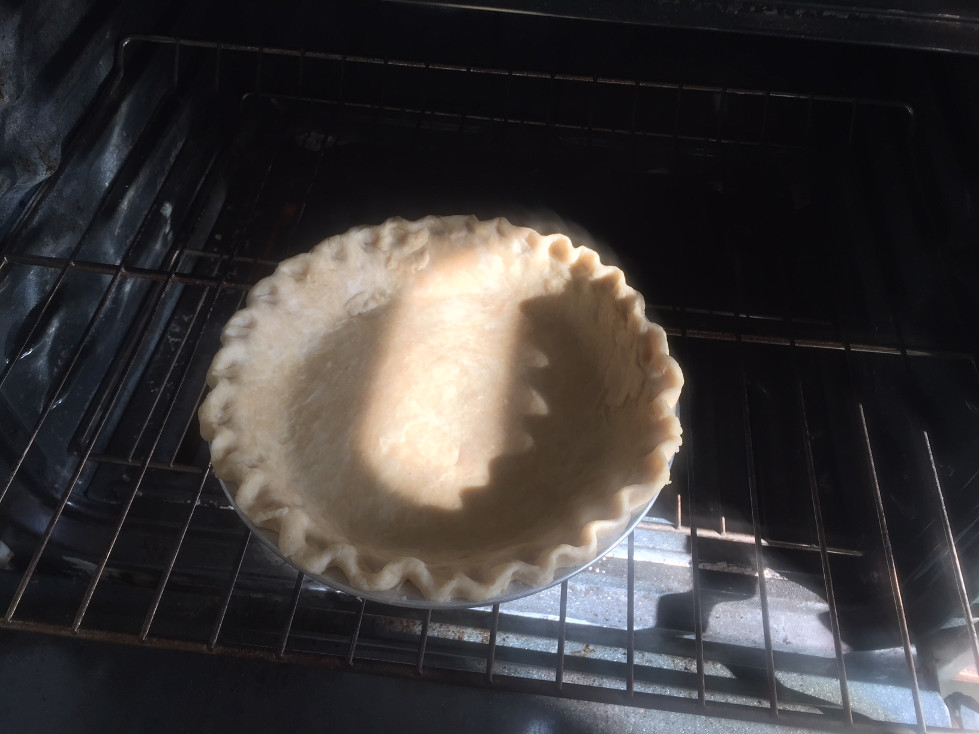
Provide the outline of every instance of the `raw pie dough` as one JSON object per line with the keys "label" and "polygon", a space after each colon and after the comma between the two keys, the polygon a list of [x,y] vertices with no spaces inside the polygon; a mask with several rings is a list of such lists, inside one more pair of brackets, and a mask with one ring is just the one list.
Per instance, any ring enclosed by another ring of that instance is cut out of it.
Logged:
{"label": "raw pie dough", "polygon": [[200,409],[201,435],[209,441],[215,473],[236,488],[236,505],[254,524],[276,531],[281,553],[311,574],[339,567],[354,587],[368,592],[392,589],[409,580],[429,600],[487,600],[504,592],[513,580],[536,586],[552,581],[557,569],[587,563],[597,555],[599,539],[625,527],[632,512],[652,500],[669,480],[669,462],[680,445],[680,425],[674,412],[684,378],[668,351],[664,330],[646,319],[642,297],[625,283],[621,270],[601,264],[598,255],[558,234],[544,236],[501,219],[486,221],[458,216],[415,221],[392,219],[379,226],[355,228],[283,263],[249,292],[247,306],[230,319],[206,380],[212,389]]}

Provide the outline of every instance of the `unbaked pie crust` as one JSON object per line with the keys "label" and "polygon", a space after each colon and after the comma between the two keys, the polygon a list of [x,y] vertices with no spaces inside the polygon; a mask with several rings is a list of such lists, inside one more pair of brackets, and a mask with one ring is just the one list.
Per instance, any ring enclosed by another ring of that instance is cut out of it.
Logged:
{"label": "unbaked pie crust", "polygon": [[238,509],[255,525],[273,530],[282,554],[313,575],[339,568],[353,587],[369,593],[393,589],[408,581],[430,600],[487,600],[501,595],[512,582],[545,586],[559,569],[585,564],[596,558],[600,539],[624,530],[632,513],[650,502],[669,480],[669,463],[680,444],[680,424],[674,413],[684,379],[660,327],[647,321],[643,301],[617,268],[602,265],[596,253],[557,234],[545,236],[502,219],[487,221],[455,215],[411,222],[394,218],[379,226],[354,228],[280,264],[274,274],[252,287],[245,307],[229,320],[206,380],[211,389],[200,410],[201,433],[210,445],[215,474],[235,488]]}

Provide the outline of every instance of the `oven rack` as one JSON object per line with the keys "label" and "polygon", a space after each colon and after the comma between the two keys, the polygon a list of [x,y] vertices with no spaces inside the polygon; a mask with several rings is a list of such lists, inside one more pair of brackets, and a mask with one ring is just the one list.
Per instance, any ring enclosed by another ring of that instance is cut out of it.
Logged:
{"label": "oven rack", "polygon": [[[0,391],[16,385],[24,361],[75,284],[98,295],[86,306],[55,380],[25,433],[11,436],[15,454],[0,486],[0,529],[30,525],[21,513],[36,505],[46,511],[25,561],[21,545],[2,535],[14,558],[3,571],[3,626],[172,648],[295,662],[695,714],[836,730],[945,724],[909,621],[879,443],[888,416],[869,392],[871,372],[881,361],[898,385],[922,360],[979,382],[969,342],[953,338],[936,342],[905,337],[916,330],[888,301],[890,331],[856,319],[842,274],[848,253],[841,242],[827,254],[833,311],[814,315],[792,300],[793,264],[778,262],[784,309],[756,308],[739,285],[725,304],[688,303],[681,300],[652,306],[688,370],[715,359],[734,366],[723,400],[740,422],[740,517],[724,513],[724,498],[703,495],[700,456],[716,457],[718,438],[702,427],[709,393],[690,385],[680,402],[685,440],[673,484],[622,550],[530,603],[461,612],[414,612],[365,603],[309,583],[266,558],[221,500],[193,417],[218,330],[251,286],[291,250],[305,249],[298,235],[323,199],[313,195],[347,141],[377,141],[426,151],[433,140],[476,137],[467,149],[522,150],[543,144],[591,160],[653,161],[663,166],[669,181],[719,165],[722,184],[737,178],[741,156],[810,161],[813,150],[851,151],[868,123],[888,126],[906,153],[914,134],[914,112],[906,103],[360,57],[151,36],[126,38],[120,49],[118,72],[71,143],[74,150],[86,149],[154,73],[169,82],[74,241],[44,251],[35,238],[70,191],[70,164],[46,182],[3,247],[0,281],[38,284],[0,371]],[[778,362],[791,407],[809,528],[790,537],[771,531],[757,376]],[[856,543],[828,525],[820,469],[828,448],[814,443],[812,420],[824,427],[840,417],[826,416],[818,379],[832,372],[843,379],[840,415],[857,439],[857,485],[876,525]],[[64,449],[69,475],[60,488],[36,492],[24,475],[94,346],[118,318],[133,319],[99,371],[104,377]],[[965,639],[979,665],[972,601],[931,440],[926,429],[900,435],[907,453],[930,469],[934,523],[945,543],[940,563],[945,582],[957,598]],[[891,618],[888,655],[878,651],[868,657],[843,639],[837,590],[842,574],[864,565],[883,569],[873,580]],[[798,654],[775,636],[772,613],[813,605],[784,591],[795,574],[815,582],[830,637],[819,647]],[[666,597],[649,577],[678,568],[689,577],[687,625],[642,627],[652,600]],[[887,712],[863,708],[870,669],[905,691],[913,719],[887,722]],[[724,603],[755,607],[749,617],[761,630],[718,632],[710,615]],[[497,107],[475,112],[435,91],[453,87],[450,76],[483,91]],[[624,608],[595,624],[579,618],[579,594],[606,593],[605,605]],[[189,102],[212,94],[227,129],[195,119]],[[92,244],[120,222],[131,228],[119,252],[107,256]],[[703,587],[705,573],[748,578],[745,591]],[[217,554],[213,569],[186,563],[185,540]],[[512,99],[543,100],[541,115],[506,111]],[[88,526],[95,537],[77,556],[64,550]],[[153,156],[161,141],[174,151],[167,157]],[[241,138],[259,142],[242,153]]]}

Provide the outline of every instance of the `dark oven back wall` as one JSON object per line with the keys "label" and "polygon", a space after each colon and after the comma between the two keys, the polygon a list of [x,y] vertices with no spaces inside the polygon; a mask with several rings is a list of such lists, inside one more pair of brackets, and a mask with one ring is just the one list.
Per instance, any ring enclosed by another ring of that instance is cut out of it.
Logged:
{"label": "dark oven back wall", "polygon": [[[176,35],[213,41],[331,52],[335,54],[580,76],[584,79],[633,79],[692,87],[707,85],[727,89],[745,88],[906,102],[912,110],[910,170],[901,171],[913,180],[918,205],[909,211],[924,243],[948,265],[950,292],[961,314],[979,313],[979,262],[971,236],[979,227],[973,202],[979,190],[979,140],[972,132],[979,127],[979,105],[970,91],[979,86],[979,57],[829,42],[528,15],[379,0],[323,3],[300,0],[282,3],[215,1],[176,18],[169,31]],[[514,106],[535,102],[540,108],[562,103],[555,96],[570,93],[542,85],[538,100],[515,100]],[[678,126],[699,122],[690,116],[701,115],[700,129],[713,124],[718,110],[692,110]],[[578,100],[594,118],[602,98]],[[974,329],[973,349],[979,352],[979,329]],[[917,287],[910,281],[901,288]]]}
{"label": "dark oven back wall", "polygon": [[48,0],[26,3],[13,0],[0,0],[0,239],[20,215],[36,188],[58,168],[65,143],[114,66],[117,40],[129,33],[149,30],[174,17],[172,7],[165,12],[163,2],[120,3],[104,0],[82,0],[70,3]]}
{"label": "dark oven back wall", "polygon": [[[928,137],[942,139],[954,155],[935,156],[928,150],[920,157],[926,169],[936,156],[938,165],[979,169],[974,131],[979,114],[971,95],[977,65],[967,57],[952,58],[942,54],[758,36],[415,5],[383,0],[320,2],[293,0],[281,3],[220,1],[124,4],[109,0],[88,0],[63,8],[55,0],[26,4],[2,0],[0,12],[7,19],[0,36],[0,140],[4,141],[4,163],[0,186],[0,236],[10,227],[39,181],[56,167],[64,142],[111,67],[117,41],[129,33],[159,33],[188,38],[401,59],[686,84],[703,84],[903,100],[913,103]],[[961,186],[944,170],[932,173],[925,186],[952,188],[956,193],[940,196],[939,222],[962,215]]]}
{"label": "dark oven back wall", "polygon": [[[919,157],[928,176],[924,186],[954,191],[936,193],[939,225],[963,216],[961,180],[950,180],[948,167],[963,168],[974,178],[979,162],[974,131],[979,115],[972,94],[977,66],[974,59],[896,49],[672,28],[566,19],[375,0],[323,2],[296,0],[281,2],[214,0],[210,2],[120,3],[109,0],[86,0],[64,8],[54,0],[25,4],[1,0],[0,13],[6,19],[0,37],[0,141],[4,141],[0,191],[0,236],[9,229],[38,183],[56,168],[63,144],[111,68],[118,40],[131,33],[161,33],[178,37],[409,60],[687,84],[700,84],[906,100],[914,105],[927,138],[944,141],[945,155],[926,150]],[[933,162],[944,170],[927,171]]]}
{"label": "dark oven back wall", "polygon": [[327,2],[292,0],[281,2],[214,0],[200,14],[178,22],[168,32],[203,39],[413,60],[480,65],[498,68],[646,79],[651,81],[712,84],[867,96],[881,92],[879,76],[894,77],[893,67],[898,59],[917,61],[924,58],[893,49],[718,32],[507,13],[376,0]]}

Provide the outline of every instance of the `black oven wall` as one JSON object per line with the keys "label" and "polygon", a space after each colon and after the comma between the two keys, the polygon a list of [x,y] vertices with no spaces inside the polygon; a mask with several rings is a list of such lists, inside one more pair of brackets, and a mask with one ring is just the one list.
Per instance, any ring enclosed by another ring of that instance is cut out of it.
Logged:
{"label": "black oven wall", "polygon": [[149,30],[155,27],[167,3],[157,0],[135,3],[120,3],[103,0],[39,0],[35,2],[0,0],[0,241],[19,217],[39,185],[58,168],[64,148],[73,130],[113,68],[118,40],[134,30]]}

